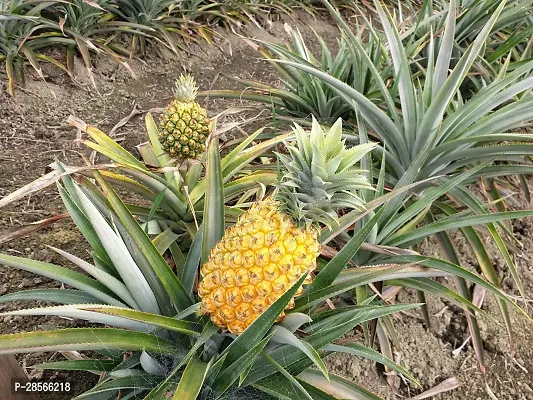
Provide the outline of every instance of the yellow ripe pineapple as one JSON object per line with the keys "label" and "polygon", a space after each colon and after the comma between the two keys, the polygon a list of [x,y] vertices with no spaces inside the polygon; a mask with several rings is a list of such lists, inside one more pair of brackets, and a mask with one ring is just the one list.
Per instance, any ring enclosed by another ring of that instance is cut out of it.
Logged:
{"label": "yellow ripe pineapple", "polygon": [[159,139],[164,150],[168,152],[172,157],[177,157],[181,159],[195,158],[205,151],[205,141],[210,132],[209,123],[206,110],[195,101],[197,89],[194,79],[191,75],[181,75],[176,81],[174,92],[175,98],[168,106],[162,115],[159,124]]}
{"label": "yellow ripe pineapple", "polygon": [[[296,146],[286,145],[290,156],[279,154],[279,158],[287,170],[274,195],[255,204],[239,217],[235,225],[227,229],[223,237],[212,250],[208,260],[201,268],[201,282],[197,291],[202,301],[201,312],[210,315],[212,322],[238,336],[263,312],[295,283],[304,274],[316,269],[316,260],[321,251],[318,236],[320,225],[332,226],[337,221],[337,208],[362,209],[363,202],[357,195],[357,190],[371,188],[365,176],[354,165],[374,147],[370,144],[360,145],[347,149],[342,138],[342,123],[340,119],[327,133],[314,119],[311,132],[306,132],[299,126],[295,126]],[[294,299],[288,304],[287,309],[294,307]],[[304,284],[312,282],[310,274]],[[295,296],[299,296],[303,290],[301,286]],[[286,314],[282,313],[278,320]]]}

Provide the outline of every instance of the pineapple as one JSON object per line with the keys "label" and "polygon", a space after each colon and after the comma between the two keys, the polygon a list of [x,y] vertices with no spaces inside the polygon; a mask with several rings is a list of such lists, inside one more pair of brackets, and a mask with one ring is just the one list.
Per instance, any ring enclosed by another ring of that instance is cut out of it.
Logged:
{"label": "pineapple", "polygon": [[[210,315],[212,322],[238,336],[265,310],[283,294],[306,272],[312,272],[316,267],[316,259],[322,250],[318,240],[320,225],[332,226],[337,220],[336,210],[340,208],[363,209],[363,201],[356,194],[357,190],[371,188],[365,176],[353,166],[374,146],[370,144],[360,145],[347,149],[342,138],[342,123],[340,119],[327,133],[314,119],[311,132],[307,133],[299,126],[295,126],[296,146],[287,145],[289,156],[278,154],[287,171],[277,188],[274,195],[255,204],[239,217],[235,225],[227,229],[223,237],[212,250],[208,260],[201,268],[201,282],[197,291],[202,301],[201,312]],[[287,309],[294,307],[294,299],[288,304]],[[311,283],[310,274],[303,283]],[[301,286],[295,296],[299,296],[303,290]]]}
{"label": "pineapple", "polygon": [[182,75],[176,80],[174,92],[175,98],[164,111],[159,123],[159,139],[164,150],[168,152],[172,157],[177,157],[181,159],[193,159],[205,151],[205,141],[210,132],[209,123],[206,110],[199,105],[195,100],[197,89],[194,79],[191,75]]}

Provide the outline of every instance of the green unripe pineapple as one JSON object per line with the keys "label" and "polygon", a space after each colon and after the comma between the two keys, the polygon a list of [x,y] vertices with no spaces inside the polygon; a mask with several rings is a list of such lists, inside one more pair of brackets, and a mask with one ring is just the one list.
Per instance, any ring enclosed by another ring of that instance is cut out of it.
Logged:
{"label": "green unripe pineapple", "polygon": [[210,132],[209,123],[206,110],[199,105],[195,100],[197,89],[194,79],[191,75],[182,75],[176,80],[174,92],[175,98],[168,106],[162,115],[159,124],[159,139],[164,150],[168,152],[170,156],[182,159],[188,159],[195,158],[205,151],[205,142]]}

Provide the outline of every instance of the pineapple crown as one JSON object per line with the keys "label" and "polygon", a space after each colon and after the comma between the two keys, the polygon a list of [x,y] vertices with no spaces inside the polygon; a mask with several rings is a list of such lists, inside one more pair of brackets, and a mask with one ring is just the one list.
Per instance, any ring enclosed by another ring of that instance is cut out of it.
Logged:
{"label": "pineapple crown", "polygon": [[362,169],[355,168],[356,164],[370,151],[374,148],[375,144],[362,144],[346,149],[345,141],[342,137],[342,121],[340,117],[329,130],[325,131],[313,117],[311,132],[307,132],[297,124],[294,129],[296,140],[295,145],[286,144],[289,155],[277,154],[287,171],[278,185],[277,192],[274,197],[281,203],[282,210],[289,215],[301,226],[317,225],[321,224],[330,227],[338,223],[337,210],[341,208],[346,209],[364,209],[364,201],[357,195],[360,189],[373,189]]}
{"label": "pineapple crown", "polygon": [[198,89],[196,85],[195,80],[193,76],[188,74],[186,75],[181,74],[179,78],[175,82],[174,95],[176,100],[181,101],[187,102],[191,102],[195,100]]}

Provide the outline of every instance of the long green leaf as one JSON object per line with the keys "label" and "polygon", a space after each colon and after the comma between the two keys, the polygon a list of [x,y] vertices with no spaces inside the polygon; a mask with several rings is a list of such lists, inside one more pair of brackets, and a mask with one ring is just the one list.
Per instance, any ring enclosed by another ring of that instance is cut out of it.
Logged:
{"label": "long green leaf", "polygon": [[308,368],[307,370],[298,375],[298,379],[306,382],[328,393],[336,398],[366,400],[384,400],[372,393],[348,380],[333,374],[330,375],[331,377],[329,381],[327,380],[316,371]]}
{"label": "long green leaf", "polygon": [[60,330],[25,332],[0,336],[0,354],[30,353],[40,351],[96,350],[119,350],[138,351],[142,350],[149,351],[159,354],[171,354],[179,356],[183,352],[175,344],[154,335],[120,329],[104,328],[69,328]]}
{"label": "long green leaf", "polygon": [[78,185],[74,185],[74,192],[81,204],[85,213],[102,242],[102,244],[120,275],[130,294],[134,297],[135,301],[142,310],[156,313],[160,313],[160,309],[156,298],[145,277],[133,259],[123,240],[112,228],[90,198],[82,191]]}
{"label": "long green leaf", "polygon": [[201,361],[196,357],[192,357],[184,371],[176,391],[173,397],[174,400],[196,400],[199,393],[203,385],[204,380],[208,371],[210,364]]}
{"label": "long green leaf", "polygon": [[219,139],[215,136],[208,145],[207,152],[206,186],[204,214],[201,257],[202,263],[207,262],[211,250],[224,235],[224,197],[222,171],[220,159]]}
{"label": "long green leaf", "polygon": [[310,400],[314,400],[311,396],[301,384],[301,383],[297,381],[295,377],[292,375],[281,365],[263,350],[262,355],[265,360],[277,369],[280,374],[291,383],[291,385],[304,395],[304,397]]}
{"label": "long green leaf", "polygon": [[452,229],[457,229],[465,227],[469,227],[507,220],[528,217],[533,215],[533,211],[511,211],[509,212],[505,212],[489,214],[461,217],[450,220],[442,220],[392,238],[388,244],[394,246],[404,246],[408,244],[413,243],[420,239],[427,237],[432,234]]}
{"label": "long green leaf", "polygon": [[33,289],[29,290],[21,291],[0,296],[0,303],[12,301],[41,301],[65,304],[81,304],[85,303],[90,304],[94,304],[98,303],[98,299],[91,295],[80,290],[64,289]]}
{"label": "long green leaf", "polygon": [[199,334],[199,325],[192,322],[148,313],[130,309],[105,306],[80,306],[77,308],[84,310],[110,315],[112,315],[154,325],[162,328],[179,332],[187,335],[198,336]]}
{"label": "long green leaf", "polygon": [[317,291],[331,285],[340,273],[357,252],[370,233],[381,216],[384,208],[382,208],[356,233],[330,261],[325,267],[321,269],[319,274],[318,274],[310,285],[306,287],[303,295]]}
{"label": "long green leaf", "polygon": [[111,370],[121,363],[115,360],[97,359],[85,359],[81,360],[70,360],[53,362],[49,362],[38,364],[33,366],[33,368],[40,369],[65,370],[74,370],[91,371],[110,372]]}
{"label": "long green leaf", "polygon": [[216,376],[215,382],[212,388],[216,393],[223,394],[231,387],[244,371],[248,369],[253,363],[273,336],[273,333],[272,333],[259,342],[235,362],[227,367]]}
{"label": "long green leaf", "polygon": [[175,315],[177,311],[183,310],[193,304],[193,302],[181,283],[149,238],[114,191],[100,175],[96,173],[96,177],[106,196],[126,229],[147,260],[152,269],[148,271],[145,267],[143,273],[153,289],[162,308],[164,309],[167,316]]}
{"label": "long green leaf", "polygon": [[126,305],[114,297],[114,294],[105,286],[99,282],[84,275],[66,268],[52,264],[4,254],[0,254],[0,263],[11,267],[30,272],[64,283],[95,297],[105,303],[115,305],[121,307]]}

